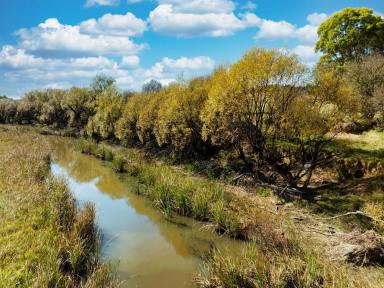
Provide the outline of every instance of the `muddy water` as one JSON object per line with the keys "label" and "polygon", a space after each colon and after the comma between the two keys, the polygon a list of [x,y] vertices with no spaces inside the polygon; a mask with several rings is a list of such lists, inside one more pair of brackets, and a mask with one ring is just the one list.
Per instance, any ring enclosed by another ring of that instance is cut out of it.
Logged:
{"label": "muddy water", "polygon": [[209,251],[213,245],[233,251],[239,251],[240,243],[223,237],[219,237],[201,223],[185,218],[176,218],[168,219],[161,213],[152,207],[148,200],[138,196],[134,193],[135,179],[117,174],[104,162],[77,152],[71,142],[65,139],[52,139],[54,150],[53,161],[51,168],[54,175],[65,178],[78,201],[80,206],[89,201],[95,204],[96,210],[97,223],[102,235],[102,259],[111,259],[118,263],[117,273],[119,277],[123,282],[123,287],[145,287],[170,288],[193,287],[191,280],[196,273],[201,262],[201,256]]}

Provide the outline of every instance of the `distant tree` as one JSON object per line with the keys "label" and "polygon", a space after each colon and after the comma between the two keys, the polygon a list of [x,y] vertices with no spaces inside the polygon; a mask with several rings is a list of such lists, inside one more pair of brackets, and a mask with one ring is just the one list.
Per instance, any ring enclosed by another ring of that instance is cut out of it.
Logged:
{"label": "distant tree", "polygon": [[0,95],[0,100],[3,99],[10,99],[8,97],[4,95]]}
{"label": "distant tree", "polygon": [[319,39],[316,45],[316,51],[320,51],[324,54],[321,59],[324,62],[337,62],[342,64],[346,62],[374,52],[379,53],[384,53],[384,19],[378,15],[374,15],[372,10],[367,8],[347,8],[337,12],[320,25],[318,32]]}
{"label": "distant tree", "polygon": [[107,89],[110,86],[114,85],[115,81],[116,80],[111,77],[107,76],[103,74],[99,74],[95,76],[90,86],[91,86],[91,89],[97,93],[100,93]]}
{"label": "distant tree", "polygon": [[142,88],[143,93],[151,93],[160,91],[162,88],[162,84],[159,82],[155,80],[148,81],[150,82],[144,84]]}

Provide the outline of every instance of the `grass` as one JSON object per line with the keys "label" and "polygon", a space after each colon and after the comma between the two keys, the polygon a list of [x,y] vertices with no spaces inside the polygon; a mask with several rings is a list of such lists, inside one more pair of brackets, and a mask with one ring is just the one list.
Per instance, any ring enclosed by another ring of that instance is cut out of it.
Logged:
{"label": "grass", "polygon": [[366,161],[375,162],[384,162],[384,131],[380,130],[370,130],[360,135],[350,134],[340,134],[331,148],[331,149],[339,154],[343,155],[343,158],[347,160],[354,160],[358,159]]}
{"label": "grass", "polygon": [[0,217],[1,221],[0,230],[0,287],[115,287],[114,273],[108,263],[104,265],[99,262],[99,239],[94,220],[94,207],[88,204],[81,211],[77,208],[75,200],[64,182],[50,176],[49,144],[40,136],[35,133],[25,131],[21,128],[8,128],[0,130]]}
{"label": "grass", "polygon": [[196,279],[198,286],[204,288],[283,288],[291,287],[298,288],[318,287],[327,288],[359,288],[382,287],[383,276],[378,273],[367,277],[357,268],[347,267],[326,260],[317,253],[310,249],[302,250],[301,254],[289,255],[285,254],[273,255],[269,255],[261,254],[259,249],[254,244],[250,244],[244,249],[242,254],[235,257],[219,251],[215,251],[207,260]]}

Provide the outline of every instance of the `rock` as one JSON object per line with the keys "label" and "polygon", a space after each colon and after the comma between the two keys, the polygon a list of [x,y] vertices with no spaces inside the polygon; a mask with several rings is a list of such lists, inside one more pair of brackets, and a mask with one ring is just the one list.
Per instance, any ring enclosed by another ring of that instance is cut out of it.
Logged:
{"label": "rock", "polygon": [[333,250],[335,258],[341,260],[358,265],[364,266],[375,265],[384,266],[384,238],[375,232],[371,230],[364,233],[354,232],[342,237],[342,240],[340,244],[335,246]]}

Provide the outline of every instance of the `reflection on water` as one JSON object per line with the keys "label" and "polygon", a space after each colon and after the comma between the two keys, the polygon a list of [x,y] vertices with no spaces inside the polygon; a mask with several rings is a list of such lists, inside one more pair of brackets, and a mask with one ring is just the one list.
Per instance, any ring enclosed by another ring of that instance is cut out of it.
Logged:
{"label": "reflection on water", "polygon": [[117,175],[107,164],[92,157],[80,154],[74,150],[70,140],[53,138],[52,141],[54,149],[53,161],[51,168],[54,175],[66,178],[70,188],[78,200],[80,205],[87,201],[94,202],[96,209],[98,226],[103,235],[102,248],[103,258],[108,259],[118,260],[118,272],[119,276],[127,287],[190,287],[192,278],[200,263],[199,255],[208,250],[213,240],[216,245],[234,248],[240,245],[226,238],[220,238],[203,228],[201,224],[186,218],[176,218],[178,225],[167,221],[161,213],[153,208],[150,203],[132,192],[135,183],[134,179]]}

